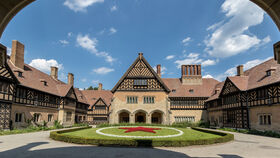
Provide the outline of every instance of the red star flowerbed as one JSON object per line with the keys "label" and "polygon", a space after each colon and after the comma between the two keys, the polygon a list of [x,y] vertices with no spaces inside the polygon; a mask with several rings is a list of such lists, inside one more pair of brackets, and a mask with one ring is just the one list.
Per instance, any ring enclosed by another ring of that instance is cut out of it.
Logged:
{"label": "red star flowerbed", "polygon": [[161,130],[161,128],[153,128],[139,127],[122,127],[118,129],[125,129],[126,130],[125,133],[133,132],[140,131],[153,133],[157,133],[153,130]]}

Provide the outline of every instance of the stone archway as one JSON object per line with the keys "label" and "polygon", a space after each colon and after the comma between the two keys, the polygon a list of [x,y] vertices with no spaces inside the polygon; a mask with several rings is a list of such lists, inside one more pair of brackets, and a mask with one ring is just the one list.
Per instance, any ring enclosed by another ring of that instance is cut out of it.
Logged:
{"label": "stone archway", "polygon": [[141,111],[140,111],[136,113],[135,114],[135,123],[146,123],[146,119],[147,121],[146,117],[147,117],[146,113],[145,113]]}
{"label": "stone archway", "polygon": [[[3,32],[8,24],[16,14],[31,3],[35,1],[36,0],[1,0],[0,3],[0,15],[1,13],[0,20],[0,39],[1,37]],[[268,13],[273,20],[277,26],[280,31],[280,1],[278,0],[249,0],[254,3],[264,10],[264,11]]]}
{"label": "stone archway", "polygon": [[130,121],[130,115],[127,111],[123,111],[119,113],[119,123],[129,123]]}
{"label": "stone archway", "polygon": [[163,120],[163,113],[161,112],[155,111],[157,112],[153,112],[151,115],[151,123],[154,124],[162,124]]}

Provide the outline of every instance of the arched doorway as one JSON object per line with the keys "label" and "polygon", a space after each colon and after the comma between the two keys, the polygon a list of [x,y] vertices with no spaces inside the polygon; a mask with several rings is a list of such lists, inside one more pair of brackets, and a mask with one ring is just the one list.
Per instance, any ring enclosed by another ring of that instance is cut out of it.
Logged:
{"label": "arched doorway", "polygon": [[129,113],[124,111],[124,112],[119,113],[119,123],[129,123],[130,119],[129,121]]}
{"label": "arched doorway", "polygon": [[146,114],[143,112],[137,112],[135,115],[135,122],[138,123],[146,123]]}
{"label": "arched doorway", "polygon": [[162,113],[158,112],[154,112],[153,114],[152,112],[151,119],[151,123],[156,124],[162,124]]}

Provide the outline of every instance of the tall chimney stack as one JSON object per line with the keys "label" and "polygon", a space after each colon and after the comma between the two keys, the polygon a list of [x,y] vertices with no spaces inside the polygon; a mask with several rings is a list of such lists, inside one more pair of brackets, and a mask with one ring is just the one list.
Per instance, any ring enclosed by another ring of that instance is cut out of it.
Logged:
{"label": "tall chimney stack", "polygon": [[202,65],[182,65],[181,68],[181,81],[183,85],[201,85],[202,83],[201,66]]}
{"label": "tall chimney stack", "polygon": [[160,78],[161,76],[161,65],[159,63],[157,66],[157,74]]}
{"label": "tall chimney stack", "polygon": [[279,41],[273,45],[274,49],[274,59],[278,62],[276,63],[280,64],[280,41]]}
{"label": "tall chimney stack", "polygon": [[24,69],[24,45],[18,41],[17,40],[13,40],[12,43],[12,50],[11,55],[10,59],[11,57],[11,62],[17,67],[21,69]]}
{"label": "tall chimney stack", "polygon": [[50,75],[53,79],[58,80],[58,68],[53,66],[51,68],[51,74]]}
{"label": "tall chimney stack", "polygon": [[103,86],[102,83],[99,83],[99,85],[98,90],[101,91]]}
{"label": "tall chimney stack", "polygon": [[74,74],[70,73],[68,73],[68,84],[70,85],[74,85]]}
{"label": "tall chimney stack", "polygon": [[244,74],[243,69],[243,65],[239,65],[238,67],[237,65],[237,76],[243,76]]}
{"label": "tall chimney stack", "polygon": [[5,64],[7,60],[7,49],[4,45],[0,44],[0,66],[3,66],[1,67],[5,66]]}

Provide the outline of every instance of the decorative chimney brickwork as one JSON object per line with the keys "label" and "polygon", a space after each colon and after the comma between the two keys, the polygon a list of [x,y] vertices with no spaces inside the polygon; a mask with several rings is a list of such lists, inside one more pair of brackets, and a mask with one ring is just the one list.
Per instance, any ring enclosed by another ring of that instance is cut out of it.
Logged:
{"label": "decorative chimney brickwork", "polygon": [[237,65],[237,76],[244,76],[244,74],[243,65],[239,65],[238,67]]}
{"label": "decorative chimney brickwork", "polygon": [[102,83],[99,83],[98,89],[100,92],[103,88],[101,87],[103,87]]}
{"label": "decorative chimney brickwork", "polygon": [[202,85],[202,80],[201,69],[201,65],[182,65],[181,68],[182,73],[181,80],[183,85]]}
{"label": "decorative chimney brickwork", "polygon": [[12,49],[11,56],[10,58],[12,63],[17,67],[21,69],[24,69],[24,45],[19,42],[20,41],[14,40],[12,42]]}
{"label": "decorative chimney brickwork", "polygon": [[58,68],[56,67],[51,67],[51,72],[50,76],[54,79],[57,80],[58,78]]}
{"label": "decorative chimney brickwork", "polygon": [[68,84],[70,85],[74,85],[74,74],[70,73],[68,73]]}
{"label": "decorative chimney brickwork", "polygon": [[161,65],[159,65],[161,64],[157,65],[157,74],[160,78],[161,76]]}

